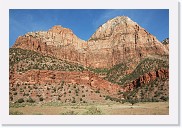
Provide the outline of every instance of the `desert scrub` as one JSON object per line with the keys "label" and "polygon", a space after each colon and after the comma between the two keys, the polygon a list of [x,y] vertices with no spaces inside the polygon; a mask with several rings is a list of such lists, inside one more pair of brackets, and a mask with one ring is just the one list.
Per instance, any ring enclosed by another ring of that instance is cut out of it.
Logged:
{"label": "desert scrub", "polygon": [[102,113],[102,111],[100,110],[101,109],[94,106],[91,107],[87,109],[89,110],[83,114],[88,115],[101,115]]}
{"label": "desert scrub", "polygon": [[60,115],[77,115],[79,114],[73,111],[68,111],[66,112],[60,113]]}
{"label": "desert scrub", "polygon": [[60,102],[46,102],[48,103],[44,103],[43,106],[54,106],[57,107],[62,106],[64,105]]}
{"label": "desert scrub", "polygon": [[96,69],[89,67],[88,66],[88,70],[97,74],[103,74],[103,75],[108,73],[109,71],[109,69],[105,68],[101,69],[103,68],[94,68]]}
{"label": "desert scrub", "polygon": [[27,71],[31,69],[48,70],[69,71],[82,71],[86,69],[81,65],[76,63],[68,62],[64,60],[57,59],[51,56],[44,56],[41,54],[30,50],[26,50],[18,48],[10,48],[9,51],[9,55],[10,71],[13,71],[13,68],[16,63],[17,65],[17,71],[19,72],[23,72]]}
{"label": "desert scrub", "polygon": [[26,100],[28,101],[26,102],[33,103],[36,101],[34,100],[30,97]]}
{"label": "desert scrub", "polygon": [[10,110],[9,115],[23,115],[23,113],[19,111],[11,111]]}
{"label": "desert scrub", "polygon": [[126,64],[122,63],[118,64],[114,66],[110,69],[108,70],[107,75],[105,79],[111,82],[116,83],[118,78],[123,77],[125,72],[125,71],[129,69]]}
{"label": "desert scrub", "polygon": [[28,106],[36,106],[36,104],[34,103],[30,103],[25,102],[21,103],[9,103],[9,107],[12,108],[16,108]]}
{"label": "desert scrub", "polygon": [[9,107],[12,108],[10,107],[14,108],[25,107],[26,105],[22,103],[9,103]]}
{"label": "desert scrub", "polygon": [[140,62],[135,69],[131,74],[126,75],[121,79],[120,80],[118,84],[122,85],[127,83],[135,79],[136,79],[142,75],[151,71],[156,71],[162,68],[168,69],[169,67],[169,62],[167,60],[155,59],[150,58],[146,58]]}
{"label": "desert scrub", "polygon": [[23,103],[25,101],[23,100],[25,99],[21,98],[17,100],[17,103]]}

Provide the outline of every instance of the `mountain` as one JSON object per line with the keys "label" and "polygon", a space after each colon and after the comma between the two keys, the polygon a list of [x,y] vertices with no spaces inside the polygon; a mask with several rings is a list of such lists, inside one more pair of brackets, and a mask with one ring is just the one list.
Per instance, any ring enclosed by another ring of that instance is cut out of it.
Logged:
{"label": "mountain", "polygon": [[40,53],[56,57],[56,58],[69,60],[70,61],[77,62],[87,67],[100,68],[110,68],[113,66],[122,62],[127,62],[134,58],[138,60],[147,56],[168,55],[168,50],[152,35],[129,18],[124,16],[120,16],[122,17],[117,17],[108,21],[97,29],[97,30],[91,37],[88,41],[84,41],[78,38],[70,29],[64,28],[60,26],[55,26],[46,32],[30,32],[25,35],[18,38],[12,48],[20,48],[29,50],[33,50]]}
{"label": "mountain", "polygon": [[[10,50],[10,102],[17,102],[22,98],[24,102],[29,100],[37,102],[59,101],[65,103],[69,102],[73,103],[84,102],[105,102],[107,99],[117,101],[134,99],[141,101],[147,100],[163,101],[168,99],[169,63],[168,59],[169,51],[165,44],[158,41],[157,38],[126,16],[119,16],[109,20],[98,28],[88,41],[80,40],[70,29],[59,26],[53,26],[50,30],[46,31],[30,32],[18,38]],[[154,95],[159,93],[159,88],[163,89],[160,93],[160,95]],[[149,89],[144,89],[146,87]]]}
{"label": "mountain", "polygon": [[165,44],[169,44],[169,38],[165,38],[167,39],[165,39],[160,43],[167,45]]}
{"label": "mountain", "polygon": [[167,47],[165,48],[169,50],[169,38],[164,39],[161,43],[165,45],[163,46]]}

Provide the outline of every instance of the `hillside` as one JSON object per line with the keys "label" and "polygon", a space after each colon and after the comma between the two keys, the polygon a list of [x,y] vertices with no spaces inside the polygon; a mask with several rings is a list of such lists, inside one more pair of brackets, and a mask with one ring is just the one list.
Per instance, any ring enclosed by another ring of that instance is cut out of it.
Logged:
{"label": "hillside", "polygon": [[102,102],[105,100],[105,96],[108,95],[116,96],[117,91],[122,89],[120,86],[113,84],[99,77],[93,73],[89,71],[89,69],[83,67],[83,66],[62,60],[47,56],[43,56],[43,55],[33,51],[16,48],[11,48],[10,51],[10,101],[15,102],[19,102],[20,98],[22,102],[30,102],[27,100],[31,99],[30,103],[31,102],[50,101],[60,101],[64,103],[71,102],[79,103],[79,102],[83,103],[90,102]]}

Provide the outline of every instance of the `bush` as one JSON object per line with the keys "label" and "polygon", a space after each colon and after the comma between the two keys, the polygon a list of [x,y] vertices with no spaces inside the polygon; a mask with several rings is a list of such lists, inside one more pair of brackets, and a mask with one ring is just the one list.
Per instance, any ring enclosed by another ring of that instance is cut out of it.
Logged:
{"label": "bush", "polygon": [[68,111],[60,114],[63,115],[76,115],[79,114],[73,111]]}
{"label": "bush", "polygon": [[131,99],[127,101],[133,105],[138,102],[136,99]]}
{"label": "bush", "polygon": [[27,99],[27,102],[32,103],[36,102],[30,97],[31,98]]}
{"label": "bush", "polygon": [[161,96],[161,98],[160,99],[164,101],[168,101],[169,99],[169,97]]}
{"label": "bush", "polygon": [[100,90],[96,90],[95,93],[100,93]]}
{"label": "bush", "polygon": [[101,115],[102,113],[100,109],[96,107],[92,106],[92,108],[91,106],[85,114],[90,115]]}
{"label": "bush", "polygon": [[9,115],[23,115],[23,113],[18,111],[13,111],[15,112],[11,111],[10,110]]}
{"label": "bush", "polygon": [[17,95],[17,92],[14,92],[14,95]]}
{"label": "bush", "polygon": [[73,99],[72,103],[76,103],[75,99]]}
{"label": "bush", "polygon": [[12,88],[12,91],[16,91],[16,88]]}
{"label": "bush", "polygon": [[23,103],[24,101],[23,97],[22,99],[21,97],[19,100],[18,98],[18,103]]}
{"label": "bush", "polygon": [[41,101],[45,100],[41,97],[38,99]]}

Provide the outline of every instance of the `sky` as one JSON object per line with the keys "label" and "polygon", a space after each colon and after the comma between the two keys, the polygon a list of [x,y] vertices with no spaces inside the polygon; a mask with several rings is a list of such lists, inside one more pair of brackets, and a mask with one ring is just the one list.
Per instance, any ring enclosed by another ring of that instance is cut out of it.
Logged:
{"label": "sky", "polygon": [[11,47],[15,42],[19,35],[20,36],[26,34],[27,32],[42,31],[46,31],[56,25],[60,25],[64,27],[69,28],[80,38],[84,40],[88,40],[97,29],[99,26],[103,24],[110,19],[111,19],[117,16],[127,16],[144,28],[149,32],[155,36],[156,36],[159,41],[161,41],[169,37],[169,10],[167,9],[111,9],[104,9],[106,10],[100,9],[57,9],[49,10],[51,9],[46,10],[25,9],[10,9],[9,14],[9,23],[10,27],[9,32],[10,36],[9,39],[10,43],[9,46]]}

